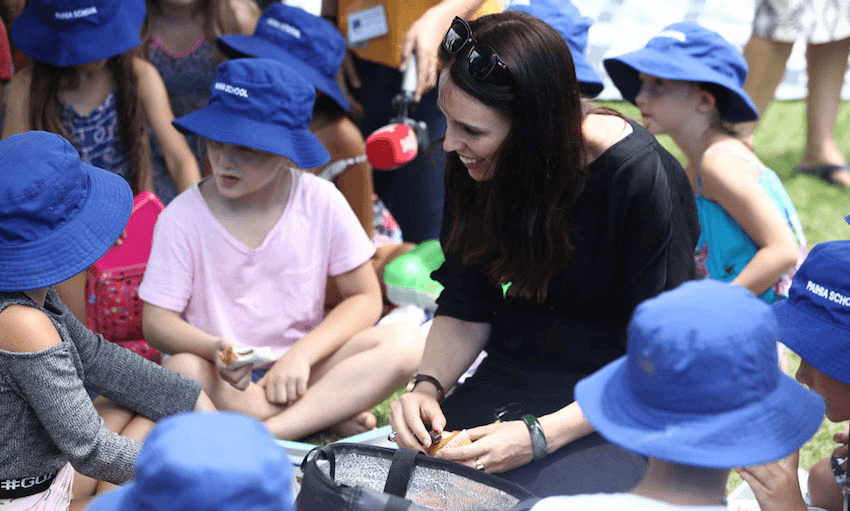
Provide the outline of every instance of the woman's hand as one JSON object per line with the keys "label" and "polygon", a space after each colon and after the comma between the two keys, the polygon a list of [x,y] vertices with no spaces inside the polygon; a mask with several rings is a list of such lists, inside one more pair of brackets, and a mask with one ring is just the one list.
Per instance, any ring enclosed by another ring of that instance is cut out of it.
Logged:
{"label": "woman's hand", "polygon": [[762,511],[804,511],[808,509],[801,494],[797,472],[799,456],[799,451],[796,451],[784,459],[774,462],[742,469],[740,473],[742,479],[749,484]]}
{"label": "woman's hand", "polygon": [[222,361],[221,356],[221,352],[231,346],[238,350],[243,348],[231,340],[220,337],[215,339],[215,353],[213,360],[220,376],[227,382],[235,388],[239,390],[245,390],[251,382],[252,370],[253,368],[251,364],[241,365],[234,367],[226,366]]}
{"label": "woman's hand", "polygon": [[485,472],[500,473],[525,465],[533,460],[533,450],[530,434],[527,427],[523,421],[514,420],[505,422],[498,422],[468,430],[472,443],[466,446],[443,448],[436,453],[436,457],[452,460],[474,468],[484,467]]}
{"label": "woman's hand", "polygon": [[271,403],[278,404],[285,404],[294,402],[306,393],[311,370],[311,365],[309,360],[293,347],[279,359],[257,383],[266,390],[266,399]]}
{"label": "woman's hand", "polygon": [[[431,439],[427,425],[434,431],[442,434],[445,428],[446,420],[444,415],[435,396],[427,393],[414,390],[403,394],[397,399],[391,403],[391,410],[390,423],[395,434],[397,444],[401,447],[426,452],[431,445]],[[423,388],[428,383],[422,383]]]}

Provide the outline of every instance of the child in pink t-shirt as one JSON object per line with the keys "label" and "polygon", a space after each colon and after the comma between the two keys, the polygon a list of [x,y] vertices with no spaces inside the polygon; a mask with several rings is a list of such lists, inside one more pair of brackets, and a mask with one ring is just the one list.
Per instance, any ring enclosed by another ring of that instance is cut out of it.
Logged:
{"label": "child in pink t-shirt", "polygon": [[[380,286],[369,259],[375,250],[343,196],[331,184],[298,169],[324,165],[330,156],[308,129],[315,95],[312,85],[281,63],[264,59],[240,59],[220,64],[208,106],[174,121],[178,129],[205,137],[212,174],[176,198],[158,218],[151,255],[139,294],[144,303],[143,322],[146,338],[163,352],[173,354],[163,364],[200,382],[219,409],[242,412],[260,419],[280,439],[295,439],[328,428],[343,436],[374,428],[376,419],[368,410],[401,386],[417,368],[424,344],[423,336],[413,325],[395,324],[374,327],[382,308]],[[239,352],[254,347],[254,354],[271,353],[270,361],[224,363],[222,354],[232,346]],[[325,316],[323,308],[327,279],[332,279],[345,298]]]}

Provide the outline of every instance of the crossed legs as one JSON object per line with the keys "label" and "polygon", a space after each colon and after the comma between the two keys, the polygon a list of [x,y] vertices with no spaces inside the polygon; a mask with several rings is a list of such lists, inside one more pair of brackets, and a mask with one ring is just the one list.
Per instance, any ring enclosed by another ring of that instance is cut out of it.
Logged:
{"label": "crossed legs", "polygon": [[388,397],[408,380],[418,367],[424,347],[424,337],[418,327],[403,322],[372,327],[355,335],[330,356],[312,367],[307,391],[300,399],[286,406],[270,403],[266,398],[264,389],[253,383],[244,391],[238,390],[222,379],[211,362],[192,354],[180,353],[170,357],[162,364],[199,382],[218,409],[243,413],[261,419],[276,438],[293,440],[331,427],[344,436],[375,428],[375,417],[367,410]]}

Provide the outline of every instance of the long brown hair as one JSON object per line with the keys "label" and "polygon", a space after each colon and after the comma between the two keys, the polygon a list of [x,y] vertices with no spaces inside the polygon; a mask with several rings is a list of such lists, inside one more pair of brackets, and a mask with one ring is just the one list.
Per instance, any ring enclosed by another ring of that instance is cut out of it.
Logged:
{"label": "long brown hair", "polygon": [[452,219],[444,244],[444,250],[460,252],[464,264],[483,264],[488,280],[495,285],[511,282],[509,294],[540,302],[546,301],[550,279],[571,259],[574,249],[570,236],[573,220],[573,205],[586,168],[585,160],[580,90],[570,52],[562,37],[547,24],[523,12],[508,11],[479,18],[470,23],[475,39],[492,47],[508,68],[509,79],[505,83],[475,80],[468,72],[465,47],[455,58],[441,50],[440,59],[451,80],[465,92],[483,103],[508,115],[513,125],[498,152],[492,180],[479,183],[471,178],[455,152],[448,155],[446,169],[447,193],[453,205]]}
{"label": "long brown hair", "polygon": [[[131,185],[135,194],[142,190],[152,177],[152,168],[150,144],[147,132],[147,120],[138,91],[138,78],[135,72],[133,52],[125,52],[108,60],[106,65],[117,86],[116,107],[118,122],[118,131],[123,149],[132,166]],[[58,96],[61,88],[74,89],[79,86],[77,71],[74,67],[60,67],[33,60],[29,107],[29,122],[31,129],[48,131],[59,134],[73,142],[71,134],[66,131],[61,122],[61,113],[62,107]]]}

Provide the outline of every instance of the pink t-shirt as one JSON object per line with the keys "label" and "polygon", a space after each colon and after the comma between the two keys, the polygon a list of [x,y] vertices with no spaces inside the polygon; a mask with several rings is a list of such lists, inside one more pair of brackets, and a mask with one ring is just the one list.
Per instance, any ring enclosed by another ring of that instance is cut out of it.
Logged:
{"label": "pink t-shirt", "polygon": [[333,184],[307,173],[301,173],[283,213],[262,244],[255,249],[248,248],[228,233],[208,208],[197,185],[175,198],[160,215],[156,225],[151,254],[139,293],[140,298],[146,302],[181,314],[186,321],[207,333],[228,338],[246,346],[271,346],[277,357],[322,321],[327,277],[341,274],[356,268],[370,259],[375,249],[344,197]]}

